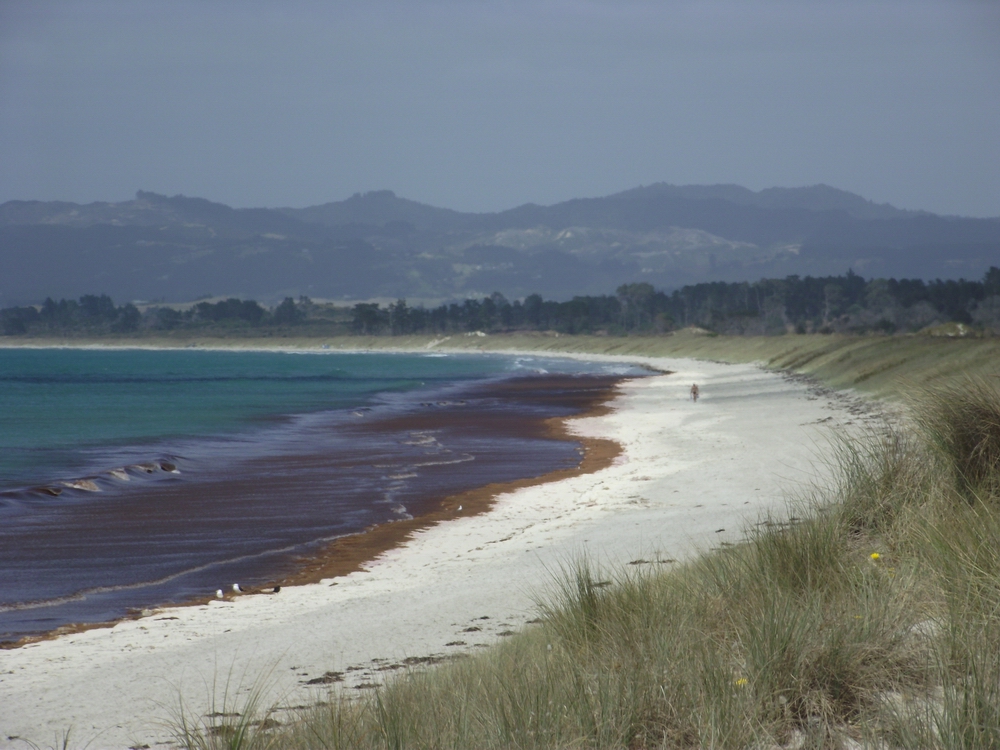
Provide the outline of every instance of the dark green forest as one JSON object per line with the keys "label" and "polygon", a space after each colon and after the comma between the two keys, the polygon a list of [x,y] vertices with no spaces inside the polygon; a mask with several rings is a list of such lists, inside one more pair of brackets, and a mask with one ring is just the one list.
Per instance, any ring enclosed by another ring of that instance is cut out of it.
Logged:
{"label": "dark green forest", "polygon": [[348,307],[316,303],[306,297],[288,298],[270,310],[252,300],[228,299],[183,307],[148,306],[142,311],[131,303],[116,307],[109,295],[85,295],[76,300],[46,300],[43,305],[0,309],[3,336],[142,334],[189,331],[210,334],[258,335],[293,331],[302,335],[372,335],[443,334],[478,331],[486,333],[526,331],[555,331],[568,334],[660,334],[691,326],[730,335],[778,335],[788,333],[907,333],[956,322],[984,335],[1000,334],[1000,268],[991,267],[980,281],[953,280],[867,279],[851,272],[841,276],[765,279],[755,282],[718,282],[689,285],[667,294],[646,283],[622,284],[613,295],[579,296],[565,302],[546,300],[536,293],[512,302],[499,293],[431,308],[408,305],[402,298],[391,304],[361,303]]}

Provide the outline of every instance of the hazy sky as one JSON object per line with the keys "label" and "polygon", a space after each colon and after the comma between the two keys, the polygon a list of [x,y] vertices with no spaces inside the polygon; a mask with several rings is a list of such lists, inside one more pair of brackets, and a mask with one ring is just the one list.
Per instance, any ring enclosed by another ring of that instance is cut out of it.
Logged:
{"label": "hazy sky", "polygon": [[526,202],[549,203],[663,181],[678,184],[738,183],[754,189],[825,183],[906,208],[976,216],[1000,216],[1000,2],[767,1],[705,2],[461,1],[251,2],[244,0],[65,2],[0,0],[0,199],[124,200],[139,189],[199,196],[238,206],[302,206],[346,198],[354,192],[388,188],[415,200],[463,210],[500,210]]}

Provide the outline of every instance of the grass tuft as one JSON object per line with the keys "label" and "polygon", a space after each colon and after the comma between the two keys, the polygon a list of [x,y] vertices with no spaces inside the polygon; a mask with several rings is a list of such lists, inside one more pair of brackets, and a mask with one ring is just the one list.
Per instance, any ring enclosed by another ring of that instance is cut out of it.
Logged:
{"label": "grass tuft", "polygon": [[275,730],[281,727],[274,715],[276,707],[265,704],[266,689],[270,673],[265,674],[247,685],[243,680],[234,681],[234,676],[231,669],[221,687],[213,683],[210,692],[210,710],[203,715],[193,716],[182,701],[177,708],[175,724],[175,738],[180,746],[189,750],[269,750],[282,746],[277,743]]}
{"label": "grass tuft", "polygon": [[924,399],[925,407],[920,412],[922,425],[953,474],[958,489],[970,502],[997,495],[1000,490],[1000,392],[997,388],[996,378],[965,376],[932,388]]}

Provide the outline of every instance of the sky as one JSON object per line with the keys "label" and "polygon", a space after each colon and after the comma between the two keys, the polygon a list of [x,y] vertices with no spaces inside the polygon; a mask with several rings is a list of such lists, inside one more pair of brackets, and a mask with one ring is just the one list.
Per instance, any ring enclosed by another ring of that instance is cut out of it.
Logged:
{"label": "sky", "polygon": [[0,0],[0,200],[127,201],[137,189],[202,197],[239,207],[310,206],[381,188],[429,204],[468,211],[498,211],[528,202],[547,204],[653,184],[739,184],[752,189],[827,184],[903,208],[969,216],[1000,216],[1000,3],[989,0],[915,0],[597,1],[382,0],[274,3],[249,0],[96,1]]}

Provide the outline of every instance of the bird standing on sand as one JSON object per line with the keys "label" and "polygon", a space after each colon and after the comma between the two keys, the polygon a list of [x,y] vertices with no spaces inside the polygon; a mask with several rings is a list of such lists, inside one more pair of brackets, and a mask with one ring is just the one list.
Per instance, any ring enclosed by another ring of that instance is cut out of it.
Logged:
{"label": "bird standing on sand", "polygon": [[459,512],[463,510],[463,506],[461,505],[459,505],[457,509]]}
{"label": "bird standing on sand", "polygon": [[239,584],[235,582],[232,586],[232,590],[237,593],[242,593],[243,591]]}
{"label": "bird standing on sand", "polygon": [[217,599],[222,599],[224,598],[224,594],[222,589],[217,589],[216,594],[215,594]]}

